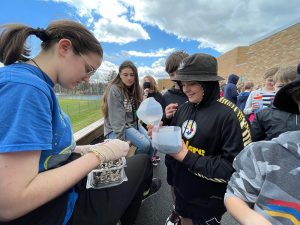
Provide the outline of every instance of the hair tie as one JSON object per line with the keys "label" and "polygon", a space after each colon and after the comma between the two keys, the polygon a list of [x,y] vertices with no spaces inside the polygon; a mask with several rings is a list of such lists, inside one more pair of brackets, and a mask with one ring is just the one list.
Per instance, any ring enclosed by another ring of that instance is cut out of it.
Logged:
{"label": "hair tie", "polygon": [[38,28],[34,30],[33,34],[35,34],[38,38],[44,42],[46,42],[50,40],[51,39],[49,35],[45,29],[41,28]]}

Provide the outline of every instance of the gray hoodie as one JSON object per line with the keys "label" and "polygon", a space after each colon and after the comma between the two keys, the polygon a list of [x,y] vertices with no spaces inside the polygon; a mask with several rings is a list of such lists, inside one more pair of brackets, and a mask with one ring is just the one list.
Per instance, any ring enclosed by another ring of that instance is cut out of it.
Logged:
{"label": "gray hoodie", "polygon": [[300,131],[294,131],[281,134],[278,138],[275,138],[270,141],[262,141],[253,143],[247,146],[235,159],[233,165],[236,171],[232,176],[228,184],[227,191],[225,195],[225,199],[229,196],[233,195],[239,198],[253,206],[254,210],[261,214],[273,224],[278,225],[286,225],[299,224],[300,220],[300,135]]}
{"label": "gray hoodie", "polygon": [[104,125],[104,135],[106,135],[112,132],[116,134],[118,139],[125,140],[125,129],[131,127],[135,127],[136,129],[136,120],[134,119],[134,115],[133,108],[130,101],[129,102],[120,88],[114,84],[110,87],[110,88],[107,100],[108,108],[108,116],[109,117],[105,118]]}

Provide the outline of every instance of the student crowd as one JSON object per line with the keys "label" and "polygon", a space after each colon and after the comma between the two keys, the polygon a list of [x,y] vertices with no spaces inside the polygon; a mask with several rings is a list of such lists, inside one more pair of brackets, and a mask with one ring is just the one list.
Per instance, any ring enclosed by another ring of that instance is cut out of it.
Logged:
{"label": "student crowd", "polygon": [[[161,122],[162,126],[177,126],[181,128],[182,138],[182,148],[176,153],[166,154],[167,180],[173,199],[174,209],[165,224],[190,225],[220,224],[221,218],[226,210],[241,224],[281,224],[300,224],[299,210],[300,206],[299,176],[300,148],[299,114],[300,102],[300,65],[280,65],[268,69],[261,76],[264,81],[255,88],[253,82],[238,83],[240,77],[234,74],[229,75],[227,85],[218,73],[217,60],[211,55],[200,53],[189,55],[183,51],[175,51],[167,58],[165,68],[174,85],[162,94],[158,90],[155,79],[151,76],[144,77],[141,86],[137,68],[132,61],[124,61],[119,67],[117,77],[112,80],[105,90],[102,105],[105,138],[110,140],[98,144],[79,146],[74,141],[69,117],[61,110],[53,86],[57,84],[68,89],[73,89],[82,82],[86,82],[101,65],[103,58],[103,49],[92,33],[79,23],[67,19],[51,22],[46,29],[34,28],[19,24],[3,25],[0,38],[0,60],[5,66],[0,69],[0,225],[56,225],[60,224],[77,225],[133,225],[143,201],[157,192],[161,185],[161,180],[153,177],[153,166],[157,166],[160,160],[151,140],[153,125],[144,123],[137,118],[136,112],[143,100],[153,96],[161,105],[164,112]],[[114,187],[99,189],[86,189],[87,174],[102,164],[127,156],[131,144],[136,147],[135,156],[126,157],[127,165],[125,172],[129,180]],[[41,51],[31,59],[25,40],[32,34],[41,40]]]}

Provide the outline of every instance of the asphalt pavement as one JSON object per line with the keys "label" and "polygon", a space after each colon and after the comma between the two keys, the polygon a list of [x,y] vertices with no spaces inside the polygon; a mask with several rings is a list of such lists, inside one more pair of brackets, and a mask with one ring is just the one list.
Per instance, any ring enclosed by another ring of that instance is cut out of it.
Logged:
{"label": "asphalt pavement", "polygon": [[[135,225],[165,225],[166,218],[169,216],[173,208],[172,203],[172,198],[170,192],[170,188],[166,181],[166,167],[164,163],[164,154],[159,154],[161,161],[157,167],[154,167],[154,177],[159,177],[162,181],[162,186],[158,192],[154,195],[145,200],[142,205]],[[228,213],[225,213],[221,221],[221,225],[239,225]]]}

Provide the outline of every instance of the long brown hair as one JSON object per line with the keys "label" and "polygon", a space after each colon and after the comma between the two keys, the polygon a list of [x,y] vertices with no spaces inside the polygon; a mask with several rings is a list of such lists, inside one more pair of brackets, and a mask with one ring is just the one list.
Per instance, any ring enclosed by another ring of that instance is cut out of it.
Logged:
{"label": "long brown hair", "polygon": [[117,77],[113,80],[111,82],[107,87],[103,95],[102,104],[102,111],[105,118],[109,117],[108,116],[108,108],[107,99],[111,86],[115,84],[123,93],[125,97],[129,100],[130,100],[129,92],[127,87],[126,86],[122,81],[120,77],[120,75],[123,69],[127,68],[131,68],[133,71],[135,75],[135,81],[131,89],[130,93],[134,100],[135,105],[137,109],[140,104],[142,100],[141,95],[141,90],[139,85],[138,72],[137,68],[136,67],[133,62],[129,61],[124,61],[119,67],[119,71]]}
{"label": "long brown hair", "polygon": [[61,39],[69,39],[72,43],[75,54],[84,54],[90,52],[97,53],[102,59],[103,55],[103,51],[101,46],[99,42],[89,30],[79,23],[69,20],[58,20],[49,24],[46,29],[36,28],[37,29],[21,24],[9,24],[1,26],[0,43],[0,60],[4,65],[8,65],[12,64],[17,61],[27,61],[30,54],[30,50],[25,44],[26,40],[30,35],[34,35],[42,41],[41,46],[42,50],[46,51],[52,47],[56,43]]}

